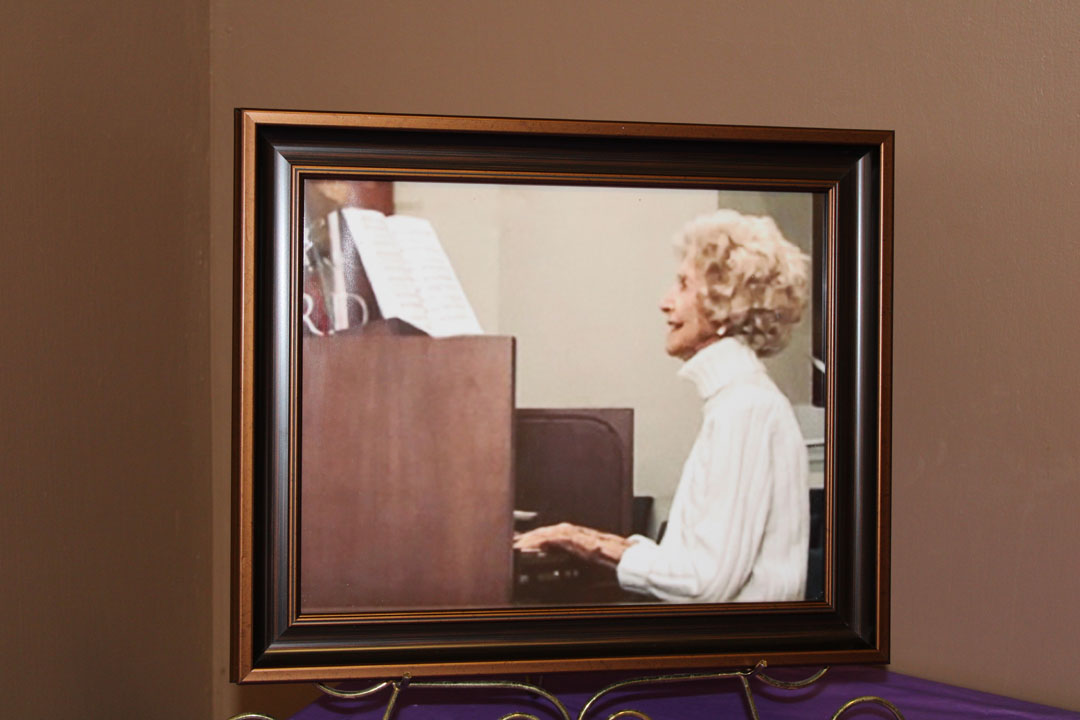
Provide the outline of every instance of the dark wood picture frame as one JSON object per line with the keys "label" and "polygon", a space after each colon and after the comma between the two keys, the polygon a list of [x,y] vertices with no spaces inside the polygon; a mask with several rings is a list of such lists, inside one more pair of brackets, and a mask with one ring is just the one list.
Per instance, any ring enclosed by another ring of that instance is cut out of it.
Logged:
{"label": "dark wood picture frame", "polygon": [[[238,682],[325,680],[368,677],[483,674],[602,669],[660,669],[749,666],[763,659],[772,665],[889,661],[889,567],[893,132],[887,131],[597,122],[239,110],[236,114],[236,219],[234,331],[232,679]],[[707,605],[630,605],[420,610],[305,615],[299,611],[299,335],[298,324],[300,184],[304,178],[342,173],[355,177],[809,192],[815,197],[815,298],[822,300],[815,325],[829,369],[826,377],[815,377],[815,396],[826,399],[825,589],[823,601]]]}

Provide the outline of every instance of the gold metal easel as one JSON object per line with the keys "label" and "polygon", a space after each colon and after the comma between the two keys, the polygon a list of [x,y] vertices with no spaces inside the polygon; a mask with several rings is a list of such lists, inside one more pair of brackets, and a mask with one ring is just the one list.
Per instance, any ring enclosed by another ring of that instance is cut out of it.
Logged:
{"label": "gold metal easel", "polygon": [[[574,720],[565,706],[556,696],[536,685],[511,681],[413,681],[408,673],[399,680],[380,682],[367,688],[354,691],[342,691],[318,682],[317,687],[324,693],[333,697],[351,700],[371,697],[388,690],[390,694],[383,715],[383,720],[392,720],[400,694],[407,689],[512,690],[530,694],[542,698],[551,704],[562,720]],[[644,685],[670,685],[682,682],[716,679],[737,679],[741,684],[751,720],[761,720],[756,707],[750,681],[754,679],[776,688],[790,690],[804,688],[821,679],[829,668],[824,668],[805,679],[796,681],[784,681],[773,678],[763,672],[767,664],[761,660],[754,668],[734,671],[651,676],[620,681],[609,685],[595,693],[585,704],[575,720],[590,719],[590,711],[606,696],[617,691]],[[904,720],[902,713],[892,702],[876,696],[861,696],[848,701],[831,716],[831,720],[837,720],[849,710],[860,705],[875,704],[885,708],[898,720]],[[606,720],[629,718],[636,720],[652,720],[648,715],[633,709],[623,709],[608,715]],[[497,720],[541,720],[535,715],[524,712],[512,712],[502,716]],[[255,713],[244,713],[233,717],[229,720],[275,720],[268,716]]]}

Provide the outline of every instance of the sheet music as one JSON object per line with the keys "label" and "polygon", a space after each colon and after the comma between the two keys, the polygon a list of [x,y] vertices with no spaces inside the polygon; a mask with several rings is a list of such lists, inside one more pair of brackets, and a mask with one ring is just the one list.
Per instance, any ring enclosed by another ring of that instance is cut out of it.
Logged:
{"label": "sheet music", "polygon": [[390,231],[384,215],[378,211],[356,208],[346,208],[340,212],[347,223],[354,243],[383,316],[387,318],[397,317],[429,333],[427,314],[410,267],[402,247]]}
{"label": "sheet music", "polygon": [[482,334],[482,330],[432,225],[424,219],[406,216],[386,216],[375,210],[348,208],[341,210],[384,318],[398,317],[435,337],[466,334]]}
{"label": "sheet music", "polygon": [[407,263],[411,269],[421,301],[426,310],[430,328],[424,328],[434,337],[457,335],[482,334],[482,330],[448,257],[431,224],[425,219],[401,215],[385,218],[394,237],[398,240]]}

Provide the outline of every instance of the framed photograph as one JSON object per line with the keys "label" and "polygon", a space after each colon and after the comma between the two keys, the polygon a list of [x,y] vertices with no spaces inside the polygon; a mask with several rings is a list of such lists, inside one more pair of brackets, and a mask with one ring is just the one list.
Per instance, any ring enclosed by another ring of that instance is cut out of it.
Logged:
{"label": "framed photograph", "polygon": [[893,133],[878,131],[239,110],[237,114],[234,410],[233,681],[246,682],[625,669],[652,670],[888,661]]}

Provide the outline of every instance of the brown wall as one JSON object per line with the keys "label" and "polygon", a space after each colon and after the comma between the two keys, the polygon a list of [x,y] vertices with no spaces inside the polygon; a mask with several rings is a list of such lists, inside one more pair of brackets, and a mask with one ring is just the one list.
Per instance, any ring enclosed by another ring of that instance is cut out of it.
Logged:
{"label": "brown wall", "polygon": [[208,4],[194,0],[166,3],[112,0],[93,2],[7,3],[0,26],[0,212],[3,254],[0,258],[0,418],[0,550],[3,584],[0,594],[0,716],[15,718],[205,717],[210,713],[211,577],[208,289]]}
{"label": "brown wall", "polygon": [[233,106],[879,128],[896,129],[893,658],[896,670],[1080,710],[1075,629],[1080,626],[1080,522],[1079,386],[1071,371],[1080,343],[1073,310],[1079,303],[1080,4],[1067,1],[823,2],[510,3],[494,0],[455,3],[331,0],[317,5],[236,0],[194,0],[162,5],[99,1],[60,7],[47,3],[6,11],[0,46],[2,155],[9,170],[0,201],[4,232],[1,468],[0,513],[5,577],[17,589],[3,596],[4,699],[13,716],[130,716],[163,705],[154,717],[225,717],[240,707],[283,715],[310,691],[237,690],[227,684],[229,333]]}

